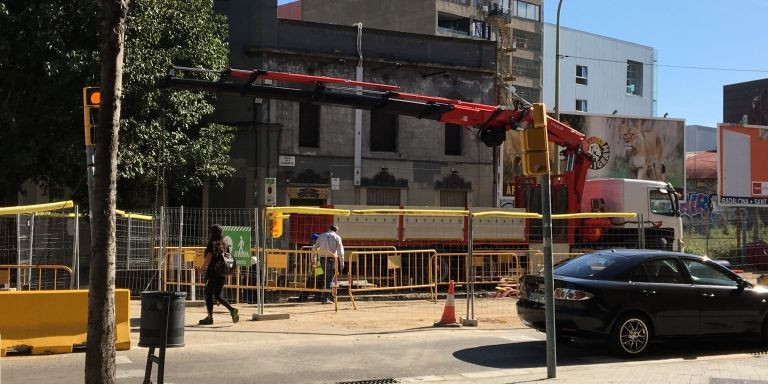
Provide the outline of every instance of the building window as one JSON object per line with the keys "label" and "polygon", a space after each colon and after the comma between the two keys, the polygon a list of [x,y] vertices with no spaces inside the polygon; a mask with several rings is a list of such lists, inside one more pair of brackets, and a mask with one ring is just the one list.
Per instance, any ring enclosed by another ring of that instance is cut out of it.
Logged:
{"label": "building window", "polygon": [[525,59],[525,58],[514,57],[513,62],[513,67],[514,69],[513,74],[518,77],[521,77],[533,79],[540,79],[540,62],[536,60]]}
{"label": "building window", "polygon": [[539,89],[529,87],[519,86],[515,86],[517,96],[521,98],[526,101],[531,102],[531,103],[540,101],[540,94]]}
{"label": "building window", "polygon": [[628,60],[627,63],[627,71],[626,94],[642,96],[642,87],[643,71],[643,67],[642,63]]}
{"label": "building window", "polygon": [[442,31],[453,34],[457,34],[469,36],[470,34],[470,19],[465,17],[439,12],[438,15],[438,28]]}
{"label": "building window", "polygon": [[456,207],[467,208],[467,191],[459,190],[440,190],[440,207]]}
{"label": "building window", "polygon": [[370,150],[384,152],[397,152],[398,134],[398,116],[394,114],[380,112],[375,110],[371,112],[370,135]]}
{"label": "building window", "polygon": [[401,192],[400,188],[366,188],[366,205],[385,206],[400,206],[401,204],[400,200]]}
{"label": "building window", "polygon": [[319,147],[319,128],[320,106],[305,102],[299,103],[299,146],[304,147]]}
{"label": "building window", "polygon": [[587,85],[588,83],[588,70],[587,66],[577,65],[576,66],[576,83],[579,84]]}
{"label": "building window", "polygon": [[514,16],[531,20],[539,21],[539,6],[534,4],[529,3],[524,1],[517,0],[516,2],[515,0]]}
{"label": "building window", "polygon": [[445,155],[462,156],[462,133],[463,127],[459,125],[453,124],[445,124]]}
{"label": "building window", "polygon": [[588,112],[588,105],[587,100],[579,99],[577,99],[576,102],[576,110],[579,111],[584,112]]}
{"label": "building window", "polygon": [[520,29],[513,29],[513,41],[515,42],[517,49],[523,49],[535,51],[540,51],[542,48],[542,36],[538,33],[525,31]]}
{"label": "building window", "polygon": [[482,38],[487,40],[491,39],[491,29],[490,25],[483,21],[472,21],[472,30],[471,35],[474,37]]}

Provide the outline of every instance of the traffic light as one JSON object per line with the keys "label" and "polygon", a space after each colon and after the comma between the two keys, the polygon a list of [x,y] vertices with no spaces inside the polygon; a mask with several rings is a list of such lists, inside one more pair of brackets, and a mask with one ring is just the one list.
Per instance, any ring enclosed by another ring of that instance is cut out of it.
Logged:
{"label": "traffic light", "polygon": [[529,127],[522,132],[523,136],[523,172],[526,176],[537,175],[548,175],[550,170],[549,161],[549,145],[547,127],[547,117],[545,107],[543,103],[534,103],[532,109],[533,118],[534,122],[533,127]]}
{"label": "traffic light", "polygon": [[280,238],[283,234],[283,220],[286,216],[282,212],[278,211],[268,212],[268,216],[270,225],[270,233],[272,238]]}
{"label": "traffic light", "polygon": [[83,87],[83,94],[84,118],[85,140],[85,145],[93,145],[95,137],[97,125],[99,107],[100,107],[101,96],[99,87]]}

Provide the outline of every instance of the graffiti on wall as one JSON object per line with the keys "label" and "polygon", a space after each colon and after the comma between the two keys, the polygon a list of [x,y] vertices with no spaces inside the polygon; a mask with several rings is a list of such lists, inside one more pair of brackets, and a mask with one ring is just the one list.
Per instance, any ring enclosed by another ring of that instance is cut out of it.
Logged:
{"label": "graffiti on wall", "polygon": [[747,208],[741,207],[723,207],[718,204],[718,195],[697,192],[687,193],[687,198],[685,202],[680,202],[680,210],[685,226],[693,225],[697,227],[702,224],[715,225],[736,224],[749,219],[749,212]]}

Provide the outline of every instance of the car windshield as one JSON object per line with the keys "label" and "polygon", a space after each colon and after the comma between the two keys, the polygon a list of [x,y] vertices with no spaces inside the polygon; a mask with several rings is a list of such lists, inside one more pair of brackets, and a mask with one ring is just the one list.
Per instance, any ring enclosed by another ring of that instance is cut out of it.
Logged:
{"label": "car windshield", "polygon": [[669,194],[658,190],[649,190],[649,199],[650,211],[655,214],[670,216],[675,216],[675,209],[673,203]]}
{"label": "car windshield", "polygon": [[561,264],[554,269],[555,275],[587,279],[604,279],[609,280],[625,269],[628,259],[625,257],[613,254],[597,253],[593,253],[580,256]]}

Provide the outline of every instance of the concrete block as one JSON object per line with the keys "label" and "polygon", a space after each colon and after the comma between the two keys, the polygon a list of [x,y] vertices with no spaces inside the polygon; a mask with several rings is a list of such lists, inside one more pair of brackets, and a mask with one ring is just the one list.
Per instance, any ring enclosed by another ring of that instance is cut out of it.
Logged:
{"label": "concrete block", "polygon": [[252,320],[255,321],[278,320],[285,320],[290,318],[290,314],[286,313],[278,314],[260,314],[254,313],[252,316]]}

